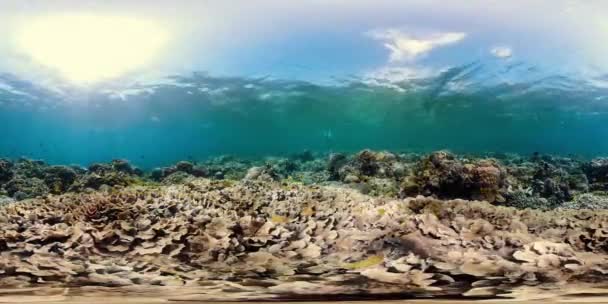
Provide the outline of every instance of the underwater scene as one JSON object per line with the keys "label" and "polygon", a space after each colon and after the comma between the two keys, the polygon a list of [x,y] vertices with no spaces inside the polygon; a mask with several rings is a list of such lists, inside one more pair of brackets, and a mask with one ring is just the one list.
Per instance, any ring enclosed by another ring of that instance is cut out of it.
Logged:
{"label": "underwater scene", "polygon": [[13,1],[0,1],[0,192],[0,303],[92,303],[320,302],[339,301],[417,303],[608,303],[608,58],[608,3],[604,1],[359,0],[291,1]]}

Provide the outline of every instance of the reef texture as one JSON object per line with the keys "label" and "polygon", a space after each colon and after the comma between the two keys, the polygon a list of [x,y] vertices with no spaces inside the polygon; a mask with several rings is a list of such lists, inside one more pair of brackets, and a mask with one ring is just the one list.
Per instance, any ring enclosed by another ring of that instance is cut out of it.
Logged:
{"label": "reef texture", "polygon": [[[70,193],[0,205],[0,286],[4,288],[94,286],[135,288],[160,285],[192,289],[212,299],[221,299],[233,294],[242,299],[293,298],[400,295],[409,297],[446,296],[485,297],[508,296],[512,290],[526,286],[557,288],[562,284],[595,284],[606,279],[608,272],[608,212],[560,209],[551,211],[525,210],[494,205],[483,201],[443,200],[421,196],[404,199],[368,196],[354,189],[331,186],[310,186],[297,183],[249,179],[239,182],[192,178],[178,185],[164,186],[130,186],[111,192]],[[484,176],[489,170],[492,182],[503,173],[493,170],[494,163],[475,163],[466,171],[473,176]],[[474,189],[468,192],[471,196],[496,197],[501,188],[484,184],[489,190]]]}
{"label": "reef texture", "polygon": [[495,154],[473,156],[457,155],[444,151],[440,151],[428,154],[398,153],[365,150],[351,155],[344,154],[318,155],[307,152],[280,158],[246,159],[224,156],[198,162],[182,161],[172,166],[160,168],[145,172],[134,167],[124,160],[115,160],[109,163],[94,164],[85,169],[77,166],[50,166],[41,161],[22,159],[15,161],[0,159],[0,197],[5,196],[18,200],[70,192],[111,191],[133,185],[170,185],[184,183],[196,178],[208,178],[216,180],[248,180],[296,182],[311,185],[344,185],[372,196],[396,198],[414,197],[420,195],[442,199],[483,200],[497,205],[546,210],[559,208],[578,209],[604,209],[608,207],[608,159],[599,158],[590,160],[547,156],[535,154],[529,157]]}

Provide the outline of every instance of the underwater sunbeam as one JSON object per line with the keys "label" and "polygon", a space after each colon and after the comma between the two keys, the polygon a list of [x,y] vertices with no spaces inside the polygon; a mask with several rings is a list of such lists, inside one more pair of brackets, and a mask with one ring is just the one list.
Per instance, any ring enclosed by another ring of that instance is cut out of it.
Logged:
{"label": "underwater sunbeam", "polygon": [[169,36],[168,31],[151,21],[132,17],[92,15],[82,14],[38,16],[24,21],[17,32],[17,47],[38,64],[54,70],[69,81],[80,84],[85,83],[91,83],[116,77],[150,63],[158,54],[167,41]]}

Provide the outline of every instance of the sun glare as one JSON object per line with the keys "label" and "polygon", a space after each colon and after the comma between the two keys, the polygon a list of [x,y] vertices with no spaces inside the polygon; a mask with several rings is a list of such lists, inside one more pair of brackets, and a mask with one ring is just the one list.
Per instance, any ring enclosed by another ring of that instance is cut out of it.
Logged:
{"label": "sun glare", "polygon": [[152,61],[167,42],[168,38],[168,32],[153,22],[136,18],[112,16],[82,15],[55,15],[28,19],[21,27],[17,34],[17,42],[20,49],[37,63],[60,73],[62,77],[76,83],[92,83],[117,77],[133,70],[144,66]]}

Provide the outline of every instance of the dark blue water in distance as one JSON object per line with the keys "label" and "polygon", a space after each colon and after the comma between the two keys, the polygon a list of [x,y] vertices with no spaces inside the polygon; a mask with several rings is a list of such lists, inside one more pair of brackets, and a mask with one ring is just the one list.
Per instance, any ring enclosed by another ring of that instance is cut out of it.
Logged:
{"label": "dark blue water in distance", "polygon": [[[329,83],[316,83],[267,78],[218,77],[202,73],[171,77],[165,83],[106,88],[101,86],[58,93],[8,75],[1,76],[4,82],[20,89],[18,93],[0,89],[0,156],[14,158],[24,156],[43,160],[52,164],[87,164],[119,158],[126,159],[143,168],[162,166],[184,159],[199,160],[218,155],[256,156],[281,155],[309,150],[317,152],[354,151],[366,148],[402,151],[427,151],[443,149],[467,153],[496,152],[571,154],[593,156],[608,154],[608,90],[589,81],[562,75],[529,76],[530,67],[491,69],[478,62],[453,68],[433,77],[392,83],[357,79],[343,79]],[[514,75],[515,81],[504,81],[504,75]]]}

